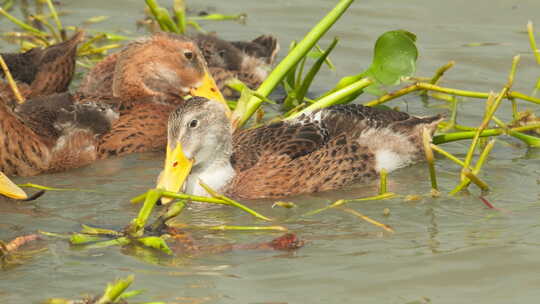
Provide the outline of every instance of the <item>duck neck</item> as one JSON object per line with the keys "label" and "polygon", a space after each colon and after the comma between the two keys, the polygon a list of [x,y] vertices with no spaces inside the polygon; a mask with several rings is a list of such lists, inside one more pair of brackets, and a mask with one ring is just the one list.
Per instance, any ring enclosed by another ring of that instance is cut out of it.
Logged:
{"label": "duck neck", "polygon": [[222,145],[211,158],[197,165],[193,168],[187,181],[185,192],[192,195],[203,196],[210,196],[205,189],[200,186],[199,181],[201,181],[217,192],[222,191],[229,182],[234,177],[235,172],[231,164],[230,159],[232,152],[232,142],[227,142]]}

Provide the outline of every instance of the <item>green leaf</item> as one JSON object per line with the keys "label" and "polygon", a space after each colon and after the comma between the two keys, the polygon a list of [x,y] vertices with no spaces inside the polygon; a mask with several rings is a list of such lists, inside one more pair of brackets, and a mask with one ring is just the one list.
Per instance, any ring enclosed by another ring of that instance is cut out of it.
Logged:
{"label": "green leaf", "polygon": [[415,73],[416,67],[416,63],[418,56],[418,51],[415,44],[416,38],[414,34],[404,30],[393,30],[385,33],[378,38],[374,48],[374,55],[372,65],[362,74],[372,78],[376,83],[365,90],[368,92],[377,95],[381,95],[381,86],[398,85],[402,77],[411,76]]}

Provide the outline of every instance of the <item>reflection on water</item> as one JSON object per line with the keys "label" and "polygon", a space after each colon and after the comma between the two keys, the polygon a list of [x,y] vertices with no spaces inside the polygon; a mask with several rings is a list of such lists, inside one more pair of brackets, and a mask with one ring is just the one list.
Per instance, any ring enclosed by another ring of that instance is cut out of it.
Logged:
{"label": "reflection on water", "polygon": [[[377,202],[357,203],[348,206],[395,228],[395,234],[387,233],[340,210],[329,210],[312,217],[302,217],[305,213],[343,197],[360,197],[374,194],[377,184],[355,186],[345,190],[294,198],[297,209],[271,208],[271,203],[263,201],[251,202],[250,206],[289,228],[308,242],[304,248],[292,253],[238,250],[198,256],[182,255],[172,258],[137,248],[108,248],[85,250],[70,247],[64,240],[49,240],[47,250],[20,266],[2,272],[0,279],[0,303],[36,303],[48,297],[76,297],[83,293],[99,293],[108,281],[134,272],[136,278],[133,288],[147,290],[140,299],[178,303],[405,303],[427,297],[434,303],[532,303],[540,296],[538,271],[540,198],[540,166],[538,149],[525,149],[509,138],[498,141],[482,176],[494,189],[486,198],[503,212],[489,209],[478,199],[476,189],[464,195],[407,201],[397,198]],[[315,93],[331,87],[343,75],[356,73],[369,64],[374,40],[384,31],[401,28],[417,33],[420,52],[418,75],[428,76],[450,59],[458,63],[443,79],[444,85],[471,90],[499,90],[506,79],[512,56],[521,52],[522,58],[515,89],[529,94],[540,71],[529,51],[527,36],[522,32],[528,19],[540,26],[540,3],[536,0],[511,1],[495,0],[461,1],[368,1],[357,1],[322,42],[323,47],[335,36],[342,38],[332,58],[338,72],[323,71],[316,80]],[[162,163],[162,153],[150,153],[103,161],[89,167],[58,174],[18,180],[59,187],[89,189],[98,192],[49,192],[36,202],[16,202],[0,200],[0,239],[7,240],[17,235],[43,230],[62,233],[79,230],[81,223],[119,229],[137,214],[138,207],[129,203],[128,199],[152,186]],[[191,1],[199,9],[214,7],[216,11],[226,13],[246,12],[249,16],[247,26],[230,23],[211,23],[205,27],[231,39],[247,39],[270,32],[278,36],[284,50],[292,39],[300,38],[335,2],[325,0],[225,1]],[[87,1],[64,0],[65,6],[72,14],[64,18],[66,24],[77,24],[79,20],[98,15],[115,16],[90,29],[115,29],[132,37],[144,34],[136,30],[135,21],[142,13],[142,2],[133,0]],[[198,225],[236,224],[243,225],[262,224],[245,214],[227,207],[194,207],[184,212],[177,222]],[[390,190],[402,194],[424,194],[429,192],[428,172],[423,164],[398,171],[390,176]],[[267,241],[280,235],[276,233],[217,232],[193,231],[193,240],[199,244],[241,244]],[[391,103],[416,115],[442,112],[440,102],[409,96]],[[442,191],[447,192],[456,186],[456,166],[441,158],[437,164]],[[484,106],[483,101],[471,101],[460,105],[460,123],[477,125]],[[445,148],[462,156],[466,143],[452,143]],[[497,113],[502,120],[512,116],[507,104]],[[472,48],[463,45],[485,42],[496,43]],[[390,216],[383,217],[383,208],[390,208]],[[5,29],[13,27],[0,19]]]}

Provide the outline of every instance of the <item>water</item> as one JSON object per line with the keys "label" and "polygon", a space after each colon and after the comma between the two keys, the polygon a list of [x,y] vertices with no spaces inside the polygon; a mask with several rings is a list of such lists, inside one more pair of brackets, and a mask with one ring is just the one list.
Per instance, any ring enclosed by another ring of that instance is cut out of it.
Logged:
{"label": "water", "polygon": [[[77,297],[86,293],[99,294],[108,281],[131,274],[137,275],[132,288],[147,290],[137,299],[181,303],[406,303],[427,298],[436,303],[533,303],[539,298],[540,210],[540,153],[533,149],[528,150],[511,138],[499,139],[481,175],[494,189],[486,198],[503,212],[487,209],[478,198],[474,186],[470,194],[407,202],[402,198],[357,204],[350,207],[393,227],[397,232],[391,235],[341,210],[332,210],[304,219],[302,214],[341,198],[360,197],[373,194],[377,185],[361,185],[340,191],[293,198],[299,207],[291,210],[270,208],[271,202],[250,202],[250,206],[266,215],[277,218],[276,224],[284,225],[307,241],[307,246],[293,253],[262,251],[236,251],[219,254],[146,260],[118,247],[90,250],[77,250],[61,240],[50,240],[44,246],[48,249],[22,265],[2,272],[0,278],[0,303],[37,303],[48,297]],[[535,0],[419,1],[371,1],[356,2],[320,44],[325,45],[336,35],[341,41],[332,57],[338,72],[324,71],[319,75],[314,89],[315,93],[329,89],[341,76],[355,73],[369,65],[374,40],[385,31],[400,28],[417,33],[420,52],[418,75],[431,76],[438,67],[454,59],[458,64],[444,77],[443,86],[482,91],[500,90],[506,79],[513,55],[522,54],[515,85],[516,90],[529,94],[540,73],[540,67],[535,64],[524,29],[528,19],[540,26],[540,2]],[[129,204],[128,199],[152,186],[162,163],[162,153],[148,153],[103,161],[88,167],[59,174],[15,179],[54,186],[93,189],[99,192],[50,192],[35,202],[16,202],[0,200],[0,239],[5,240],[40,229],[53,232],[77,231],[82,223],[103,227],[120,228],[136,215],[139,207]],[[246,12],[249,16],[247,26],[230,23],[211,23],[204,26],[230,39],[248,39],[264,33],[275,33],[285,50],[290,41],[301,37],[332,6],[334,1],[206,1],[192,1],[197,9],[212,9],[224,13]],[[73,12],[63,21],[73,24],[90,16],[107,15],[114,17],[90,28],[114,30],[132,36],[143,35],[135,27],[135,20],[141,16],[142,1],[73,1],[64,0],[64,9]],[[198,208],[185,211],[179,221],[191,224],[257,224],[254,219],[232,208]],[[391,174],[389,189],[402,194],[426,194],[430,188],[426,164],[419,164]],[[214,233],[197,232],[194,237],[199,242],[209,244],[246,243],[267,241],[281,234],[236,232]],[[432,100],[427,104],[411,95],[390,103],[415,114],[443,113],[442,102]],[[447,194],[456,184],[456,165],[440,157],[437,166],[442,191]],[[477,125],[483,109],[481,100],[469,100],[460,105],[460,123]],[[468,142],[444,145],[446,149],[462,157]],[[510,119],[509,105],[504,103],[497,115],[503,119]],[[463,45],[487,41],[496,45],[469,47]],[[519,102],[521,109],[539,107]],[[391,216],[383,217],[383,208],[390,208]],[[3,29],[12,27],[2,20]]]}

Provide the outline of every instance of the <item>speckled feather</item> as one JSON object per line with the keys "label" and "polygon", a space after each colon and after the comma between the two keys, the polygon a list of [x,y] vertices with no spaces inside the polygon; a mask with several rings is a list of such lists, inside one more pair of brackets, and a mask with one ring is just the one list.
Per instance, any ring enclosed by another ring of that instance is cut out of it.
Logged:
{"label": "speckled feather", "polygon": [[83,166],[91,163],[97,159],[97,146],[100,135],[108,131],[115,116],[110,116],[110,109],[94,104],[74,104],[72,98],[67,94],[60,94],[44,98],[30,99],[24,104],[18,107],[14,113],[5,103],[0,103],[0,162],[0,170],[8,175],[30,176],[46,172],[54,172]]}
{"label": "speckled feather", "polygon": [[[44,49],[38,48],[34,48],[24,53],[10,53],[2,54],[15,80],[29,86],[30,90],[24,95],[29,98],[67,91],[75,70],[75,59],[78,44],[84,39],[84,31],[79,31],[71,38],[65,41],[51,46]],[[2,76],[4,72],[0,72]]]}
{"label": "speckled feather", "polygon": [[256,89],[267,76],[271,66],[275,60],[279,47],[277,40],[273,35],[263,35],[251,41],[238,41],[230,42],[219,38],[213,34],[199,34],[194,38],[206,60],[210,71],[215,80],[218,87],[227,97],[232,97],[237,95],[237,93],[226,89],[226,83],[234,78],[238,79],[243,82],[252,89]]}
{"label": "speckled feather", "polygon": [[292,121],[280,122],[259,128],[240,131],[233,136],[234,151],[230,161],[237,173],[226,189],[227,194],[239,198],[249,199],[258,198],[273,198],[336,189],[352,183],[361,182],[377,177],[381,166],[386,166],[377,162],[386,161],[386,155],[399,156],[403,166],[423,159],[423,149],[421,143],[421,132],[425,126],[432,134],[441,120],[441,115],[420,118],[401,112],[354,105],[340,105],[303,115]]}

